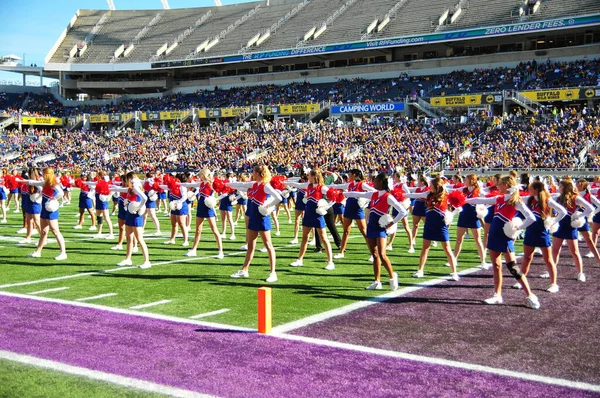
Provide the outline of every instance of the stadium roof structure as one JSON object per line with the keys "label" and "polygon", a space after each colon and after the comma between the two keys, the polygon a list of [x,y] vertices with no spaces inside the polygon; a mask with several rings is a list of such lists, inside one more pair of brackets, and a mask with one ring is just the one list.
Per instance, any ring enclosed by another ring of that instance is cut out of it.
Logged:
{"label": "stadium roof structure", "polygon": [[146,10],[78,10],[47,56],[45,71],[129,71],[217,64],[287,57],[293,57],[362,50],[378,50],[395,47],[474,38],[521,34],[548,30],[600,25],[600,0],[541,0],[533,1],[513,0],[270,0],[222,6],[176,9]]}

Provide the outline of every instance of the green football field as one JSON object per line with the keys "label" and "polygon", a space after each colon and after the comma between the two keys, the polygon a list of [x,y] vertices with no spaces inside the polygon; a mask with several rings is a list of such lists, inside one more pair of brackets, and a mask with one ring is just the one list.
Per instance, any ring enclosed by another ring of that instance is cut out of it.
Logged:
{"label": "green football field", "polygon": [[[236,227],[237,241],[224,240],[225,259],[215,259],[217,252],[214,238],[206,223],[196,258],[184,257],[188,249],[181,246],[182,238],[177,238],[177,245],[163,245],[169,236],[152,236],[155,230],[153,224],[149,223],[146,237],[153,267],[145,270],[133,267],[119,268],[114,265],[124,258],[124,252],[109,250],[116,242],[93,238],[95,232],[87,231],[91,221],[86,217],[83,230],[73,230],[77,217],[75,204],[60,209],[60,226],[66,240],[68,260],[58,262],[53,259],[58,253],[57,243],[52,239],[42,253],[42,258],[27,258],[36,246],[16,243],[24,237],[16,233],[20,226],[21,215],[9,212],[9,223],[0,225],[0,256],[3,264],[0,276],[0,291],[18,293],[125,309],[148,305],[137,310],[183,318],[190,318],[222,324],[252,328],[257,328],[257,288],[269,285],[273,287],[273,326],[281,325],[389,292],[385,270],[382,274],[383,290],[367,292],[364,288],[374,281],[367,246],[354,226],[344,259],[335,260],[336,270],[325,271],[326,257],[325,253],[314,253],[311,245],[304,259],[304,267],[295,268],[288,265],[298,257],[299,244],[289,244],[293,234],[293,225],[289,224],[284,213],[280,212],[281,236],[273,236],[277,257],[278,283],[267,284],[265,280],[269,273],[267,253],[257,252],[251,266],[249,279],[232,279],[228,276],[241,267],[246,253],[238,249],[244,242],[244,228],[242,223]],[[447,260],[440,247],[431,249],[425,272],[425,280],[410,277],[417,269],[421,243],[417,238],[416,254],[407,254],[408,244],[405,233],[401,229],[392,251],[388,253],[395,271],[399,273],[401,287],[448,275],[450,269],[444,266]],[[479,261],[473,240],[466,239],[459,261],[459,270],[478,266]],[[168,217],[160,214],[161,229],[165,235],[170,227]],[[133,256],[134,267],[144,262],[140,253]]]}

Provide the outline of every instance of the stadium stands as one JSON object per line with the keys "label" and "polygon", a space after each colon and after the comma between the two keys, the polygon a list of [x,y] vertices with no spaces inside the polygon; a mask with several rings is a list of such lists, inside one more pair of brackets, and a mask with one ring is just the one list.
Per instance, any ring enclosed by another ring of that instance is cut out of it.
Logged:
{"label": "stadium stands", "polygon": [[50,62],[55,63],[65,63],[69,58],[69,53],[73,47],[75,45],[83,41],[103,15],[104,15],[105,11],[99,10],[79,10],[77,18],[73,26],[69,30],[65,38],[51,57]]}

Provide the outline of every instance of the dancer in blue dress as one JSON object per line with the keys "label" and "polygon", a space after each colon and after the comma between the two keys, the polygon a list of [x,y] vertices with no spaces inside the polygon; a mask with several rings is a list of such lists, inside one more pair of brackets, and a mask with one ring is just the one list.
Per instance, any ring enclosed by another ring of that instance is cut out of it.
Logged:
{"label": "dancer in blue dress", "polygon": [[[476,245],[480,259],[482,268],[486,268],[488,266],[485,262],[485,252],[480,233],[481,223],[478,216],[475,205],[465,204],[459,214],[458,218],[456,234],[456,239],[454,251],[454,255],[457,261],[461,251],[465,235],[470,230],[472,236]],[[464,188],[460,188],[467,198],[476,198],[480,196],[480,188],[478,184],[478,177],[474,174],[470,174],[466,176]]]}

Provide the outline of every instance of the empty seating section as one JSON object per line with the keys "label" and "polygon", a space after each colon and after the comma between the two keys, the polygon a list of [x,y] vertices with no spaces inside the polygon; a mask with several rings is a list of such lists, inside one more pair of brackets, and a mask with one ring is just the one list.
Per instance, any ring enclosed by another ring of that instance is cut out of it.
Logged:
{"label": "empty seating section", "polygon": [[543,2],[539,11],[529,17],[529,20],[535,20],[564,17],[580,15],[587,15],[600,13],[600,1],[596,0],[548,0]]}
{"label": "empty seating section", "polygon": [[55,52],[52,56],[50,62],[53,63],[64,63],[69,57],[69,53],[75,44],[83,41],[106,11],[102,10],[80,10],[79,15],[75,22],[73,27],[71,27],[66,36]]}
{"label": "empty seating section", "polygon": [[449,24],[444,26],[439,30],[450,30],[463,29],[475,26],[487,26],[512,23],[520,20],[516,12],[519,6],[523,5],[523,0],[517,0],[494,1],[484,0],[469,0],[466,6],[462,9],[462,13],[460,17],[454,24]]}
{"label": "empty seating section", "polygon": [[149,23],[159,11],[158,10],[148,11],[143,11],[132,10],[124,11],[112,12],[107,21],[95,37],[85,53],[78,60],[78,62],[93,63],[108,63],[113,56],[116,49],[122,44],[129,43],[141,29]]}

